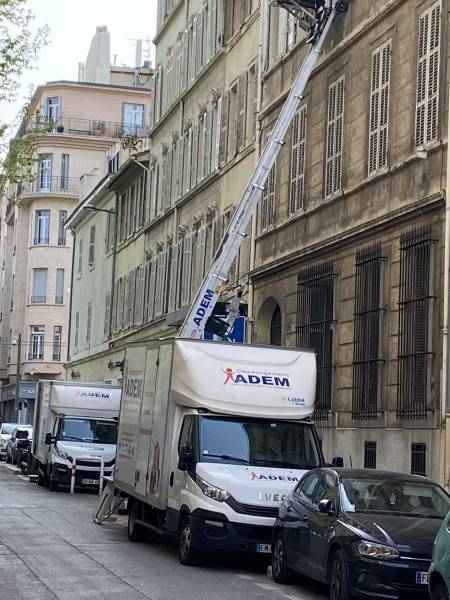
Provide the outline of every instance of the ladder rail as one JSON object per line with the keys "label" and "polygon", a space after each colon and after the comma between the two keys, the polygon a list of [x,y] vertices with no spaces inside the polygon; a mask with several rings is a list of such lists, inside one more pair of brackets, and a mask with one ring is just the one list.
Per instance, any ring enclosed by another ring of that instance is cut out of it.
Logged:
{"label": "ladder rail", "polygon": [[210,267],[191,305],[188,313],[177,337],[182,338],[200,338],[207,320],[211,315],[227,277],[231,265],[238,253],[241,242],[246,235],[246,230],[264,190],[271,169],[274,165],[281,149],[287,132],[300,105],[305,88],[316,65],[331,26],[337,12],[335,3],[324,18],[323,29],[313,44],[299,71],[295,81],[278,117],[266,144],[256,164],[252,175],[240,201],[231,219],[224,236],[219,245]]}

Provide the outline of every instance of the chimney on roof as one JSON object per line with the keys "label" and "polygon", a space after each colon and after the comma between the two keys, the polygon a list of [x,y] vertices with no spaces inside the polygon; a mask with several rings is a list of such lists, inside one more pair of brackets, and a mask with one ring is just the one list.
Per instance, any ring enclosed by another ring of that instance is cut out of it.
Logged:
{"label": "chimney on roof", "polygon": [[84,67],[83,81],[94,83],[102,83],[106,84],[110,83],[110,35],[107,26],[96,26],[96,32],[92,39],[88,55]]}

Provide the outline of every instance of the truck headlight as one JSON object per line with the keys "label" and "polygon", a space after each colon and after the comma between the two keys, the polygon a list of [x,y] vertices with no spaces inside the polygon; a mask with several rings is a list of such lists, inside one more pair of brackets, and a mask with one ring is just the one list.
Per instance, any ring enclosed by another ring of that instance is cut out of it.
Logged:
{"label": "truck headlight", "polygon": [[212,485],[208,483],[197,475],[196,480],[197,484],[200,488],[204,495],[215,500],[219,502],[225,502],[232,495],[227,491]]}
{"label": "truck headlight", "polygon": [[385,560],[393,560],[399,558],[399,554],[398,550],[390,546],[374,543],[366,541],[358,541],[353,546],[357,554],[363,557],[367,558],[371,558]]}
{"label": "truck headlight", "polygon": [[58,456],[65,460],[72,462],[73,460],[71,456],[56,444],[55,445],[55,450]]}

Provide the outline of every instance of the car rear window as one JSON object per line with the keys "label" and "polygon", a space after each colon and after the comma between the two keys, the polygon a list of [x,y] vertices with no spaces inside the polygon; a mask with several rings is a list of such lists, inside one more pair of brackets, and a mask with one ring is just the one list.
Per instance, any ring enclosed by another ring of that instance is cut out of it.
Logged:
{"label": "car rear window", "polygon": [[14,429],[14,424],[4,423],[1,427],[0,433],[3,434],[11,435]]}

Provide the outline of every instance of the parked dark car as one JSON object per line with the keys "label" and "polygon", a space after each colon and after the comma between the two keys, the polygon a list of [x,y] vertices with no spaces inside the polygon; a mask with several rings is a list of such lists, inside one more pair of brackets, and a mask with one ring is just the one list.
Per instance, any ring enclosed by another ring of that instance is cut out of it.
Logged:
{"label": "parked dark car", "polygon": [[282,504],[274,527],[272,549],[272,571],[274,580],[279,583],[286,583],[295,571],[329,584],[331,600],[347,600],[352,597],[396,599],[417,593],[426,597],[433,542],[445,516],[450,508],[450,498],[444,489],[424,477],[365,469],[322,468],[313,470],[306,474]]}
{"label": "parked dark car", "polygon": [[29,425],[17,425],[12,432],[10,440],[8,440],[6,448],[6,460],[8,463],[19,464],[22,458],[22,455],[27,452],[29,443],[28,440],[32,439],[33,428]]}

